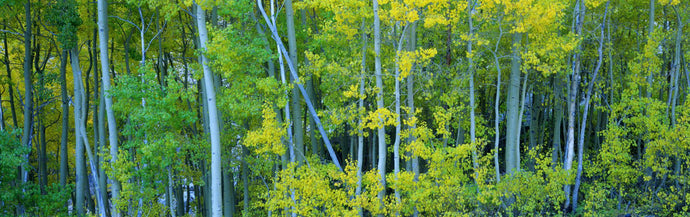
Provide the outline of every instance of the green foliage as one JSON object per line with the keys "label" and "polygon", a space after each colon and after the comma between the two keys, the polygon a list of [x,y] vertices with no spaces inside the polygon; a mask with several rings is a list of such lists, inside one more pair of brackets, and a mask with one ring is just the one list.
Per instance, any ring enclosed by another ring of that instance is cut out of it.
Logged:
{"label": "green foliage", "polygon": [[78,42],[77,29],[82,24],[82,20],[79,15],[76,0],[61,0],[52,4],[44,16],[49,25],[55,26],[58,29],[57,34],[57,39],[62,49],[70,49],[76,46]]}
{"label": "green foliage", "polygon": [[18,129],[10,130],[0,131],[0,201],[4,201],[0,205],[0,213],[6,215],[10,215],[15,207],[21,200],[23,193],[22,194],[21,183],[17,178],[18,174],[18,167],[26,164],[25,157],[29,152],[29,148],[21,145],[20,140],[21,130]]}

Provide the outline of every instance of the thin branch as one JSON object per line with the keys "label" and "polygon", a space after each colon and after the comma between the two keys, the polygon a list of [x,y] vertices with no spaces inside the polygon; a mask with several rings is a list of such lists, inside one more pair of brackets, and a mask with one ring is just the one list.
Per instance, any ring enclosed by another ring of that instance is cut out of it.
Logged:
{"label": "thin branch", "polygon": [[134,26],[140,31],[141,31],[141,28],[136,24],[128,20],[126,20],[122,18],[118,17],[120,16],[110,15],[112,16],[108,16],[110,17],[118,19],[124,22],[126,22]]}
{"label": "thin branch", "polygon": [[0,29],[0,32],[8,33],[23,37],[23,34],[22,34],[15,32],[7,30],[2,29],[1,31]]}

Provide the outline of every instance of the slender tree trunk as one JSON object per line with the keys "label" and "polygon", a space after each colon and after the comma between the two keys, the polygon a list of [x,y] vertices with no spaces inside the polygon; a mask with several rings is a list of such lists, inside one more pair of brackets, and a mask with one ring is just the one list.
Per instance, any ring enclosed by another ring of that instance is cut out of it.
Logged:
{"label": "slender tree trunk", "polygon": [[[8,80],[8,89],[9,95],[10,109],[11,111],[13,124],[15,128],[18,128],[18,125],[16,111],[14,101],[14,95],[13,84],[12,73],[11,69],[10,64],[9,52],[3,52],[4,54],[6,69]],[[7,32],[3,32],[4,36],[3,41],[3,47],[8,48],[10,47],[8,47],[7,38],[8,40]],[[7,30],[7,22],[5,18],[3,25],[3,30]]]}
{"label": "slender tree trunk", "polygon": [[[23,134],[21,144],[31,150],[31,142],[30,140],[32,132],[33,114],[33,102],[32,79],[33,75],[32,70],[32,51],[31,42],[32,34],[31,29],[32,25],[31,16],[31,4],[30,0],[27,0],[25,4],[25,17],[26,21],[24,37],[24,47],[25,51],[24,62],[24,83],[25,91],[24,116]],[[25,165],[20,167],[22,183],[26,183],[28,176],[28,170]],[[18,214],[24,215],[24,208],[23,203],[19,208]],[[28,154],[26,157],[26,165],[30,164]]]}
{"label": "slender tree trunk", "polygon": [[[304,132],[302,120],[302,109],[300,95],[298,87],[295,85],[292,91],[291,101],[293,125],[294,141],[296,152],[297,161],[301,164],[304,160]],[[285,5],[287,28],[288,41],[289,57],[296,69],[297,70],[299,66],[297,55],[297,50],[294,20],[294,11],[292,7],[292,0],[286,0]],[[295,79],[291,77],[291,83],[295,83]]]}
{"label": "slender tree trunk", "polygon": [[[520,102],[520,108],[518,116],[518,120],[517,129],[520,129],[519,130],[516,137],[517,144],[519,144],[521,139],[520,140],[521,135],[522,123],[525,106],[527,90],[527,84],[529,76],[529,71],[527,71],[523,80],[522,90],[521,92],[522,94]],[[521,160],[520,150],[518,146],[517,155],[517,164],[518,166],[521,164]]]}
{"label": "slender tree trunk", "polygon": [[[323,127],[314,107],[311,102],[307,93],[302,84],[300,84],[298,75],[296,72],[296,67],[289,58],[287,64],[291,74],[292,78],[295,79],[298,88],[302,95],[305,100],[309,113],[314,119],[316,125],[321,135],[325,145],[331,158],[338,169],[342,171],[343,170],[341,165]],[[277,30],[275,23],[270,21],[267,14],[263,8],[263,4],[261,1],[257,1],[258,6],[259,10],[262,14],[266,23],[270,29],[273,37],[275,41],[278,45],[279,51],[284,55],[289,55],[279,36]]]}
{"label": "slender tree trunk", "polygon": [[496,178],[496,183],[500,182],[500,169],[499,158],[500,136],[500,110],[499,112],[500,104],[500,100],[501,76],[502,78],[501,71],[500,62],[497,53],[499,43],[502,36],[502,30],[498,41],[496,44],[496,50],[493,51],[494,60],[497,71],[497,75],[496,92],[494,106],[495,117],[494,124],[495,131],[494,152],[494,163]]}
{"label": "slender tree trunk", "polygon": [[[604,26],[605,22],[602,22],[600,30],[601,34],[599,38],[598,57],[597,64],[590,82],[589,81],[587,92],[585,98],[585,102],[581,125],[580,126],[580,131],[578,147],[578,164],[577,171],[573,193],[572,198],[572,209],[573,211],[577,210],[578,202],[578,194],[581,181],[581,177],[583,168],[583,155],[584,151],[585,139],[585,132],[587,121],[586,123],[589,109],[589,103],[591,99],[592,95],[593,87],[600,69],[603,62],[604,33]],[[604,15],[604,19],[605,21],[608,11],[609,1],[607,1],[606,8]]]}
{"label": "slender tree trunk", "polygon": [[[37,117],[38,126],[39,142],[37,149],[38,153],[38,174],[40,191],[42,195],[46,194],[47,177],[47,173],[46,169],[47,165],[46,160],[46,147],[45,133],[46,129],[44,120],[41,117],[42,110],[41,103],[45,100],[42,94],[38,94],[36,103],[37,107],[35,112]],[[39,75],[38,88],[37,92],[41,93],[45,91],[45,72],[37,69]]]}
{"label": "slender tree trunk", "polygon": [[[204,74],[204,80],[206,96],[208,103],[209,123],[211,139],[211,188],[212,216],[222,216],[222,201],[221,178],[221,157],[220,136],[218,118],[216,103],[216,95],[214,90],[212,73],[209,66],[209,61],[204,54],[201,54],[202,63]],[[197,5],[196,8],[196,16],[200,42],[200,48],[205,51],[208,38],[208,35],[206,27],[205,11]]]}
{"label": "slender tree trunk", "polygon": [[[355,196],[358,197],[361,195],[362,189],[362,175],[364,155],[364,140],[362,122],[364,109],[364,103],[363,105],[365,90],[366,60],[367,40],[367,36],[364,31],[365,29],[365,22],[363,18],[362,25],[360,30],[362,33],[362,57],[360,73],[359,86],[358,107],[359,114],[359,118],[357,126],[358,130],[358,137],[357,160],[357,184]],[[363,208],[360,205],[357,209],[360,216],[364,216]]]}
{"label": "slender tree trunk", "polygon": [[67,94],[66,70],[67,60],[69,53],[67,49],[63,49],[61,56],[60,75],[61,94],[62,110],[62,129],[60,151],[60,178],[59,176],[60,185],[64,187],[67,183],[68,171],[68,153],[67,146],[69,122],[69,100]]}
{"label": "slender tree trunk", "polygon": [[250,204],[249,185],[249,170],[248,163],[246,162],[246,158],[247,158],[249,153],[247,148],[243,146],[242,149],[242,160],[241,164],[242,170],[243,194],[243,203],[244,209],[241,211],[244,213],[250,213],[250,209],[249,204]]}
{"label": "slender tree trunk", "polygon": [[[6,126],[5,125],[4,114],[2,106],[2,104],[0,103],[0,131],[5,131]],[[2,98],[0,95],[0,101],[1,103],[2,102]]]}
{"label": "slender tree trunk", "polygon": [[[573,56],[573,71],[571,75],[571,79],[568,97],[568,132],[566,154],[564,166],[569,175],[571,169],[574,156],[575,134],[575,127],[577,108],[576,110],[577,102],[577,94],[580,81],[581,56],[580,51],[581,45],[580,43]],[[584,19],[585,9],[583,0],[579,0],[575,9],[575,17],[576,22],[574,31],[578,37],[582,37],[582,28]],[[564,191],[566,196],[565,207],[567,210],[571,208],[570,206],[571,186],[566,184]]]}
{"label": "slender tree trunk", "polygon": [[475,177],[473,178],[476,185],[479,177],[478,170],[479,166],[477,156],[476,145],[476,128],[475,105],[474,76],[475,68],[474,67],[473,54],[472,45],[472,41],[474,37],[472,12],[476,4],[474,0],[468,0],[468,15],[469,35],[469,39],[467,45],[468,60],[469,66],[468,65],[469,83],[470,119],[470,140],[472,148],[472,158],[474,173]]}
{"label": "slender tree trunk", "polygon": [[[681,45],[683,33],[683,23],[681,15],[677,11],[678,9],[674,7],[673,9],[676,14],[677,18],[678,26],[676,31],[675,50],[673,69],[673,98],[671,104],[671,119],[672,127],[675,127],[676,123],[676,107],[678,96],[678,82],[680,74],[681,62]],[[674,168],[674,172],[677,177],[680,175],[681,169],[682,159],[679,152],[675,159]],[[677,178],[675,181],[676,188],[679,189],[679,182]]]}
{"label": "slender tree trunk", "polygon": [[518,135],[520,130],[519,126],[520,92],[520,81],[521,73],[520,68],[521,64],[519,47],[522,40],[522,33],[513,33],[513,40],[511,64],[511,72],[508,87],[508,100],[506,105],[507,109],[507,130],[505,155],[506,167],[506,173],[510,174],[520,169],[519,160],[519,146]]}
{"label": "slender tree trunk", "polygon": [[[73,48],[71,53],[73,69],[75,100],[75,135],[78,143],[83,144],[82,148],[86,150],[89,161],[93,183],[95,190],[97,202],[99,207],[98,208],[100,216],[105,216],[105,210],[103,197],[100,193],[100,187],[98,181],[98,173],[96,168],[97,166],[96,161],[89,144],[84,121],[86,117],[86,113],[81,110],[85,104],[84,99],[85,94],[81,79],[81,70],[79,66],[78,53],[77,48]],[[86,177],[86,171],[82,172]],[[82,155],[82,161],[83,159],[83,153]]]}
{"label": "slender tree trunk", "polygon": [[[377,102],[377,109],[384,109],[383,88],[381,56],[381,33],[379,13],[379,5],[377,0],[373,0],[374,20],[374,43],[375,55],[375,72],[377,92],[376,100]],[[385,139],[385,131],[384,120],[379,120],[378,137],[378,168],[380,175],[380,182],[383,188],[378,194],[378,198],[380,203],[380,208],[384,209],[384,199],[386,192],[386,157],[387,151]]]}
{"label": "slender tree trunk", "polygon": [[[38,160],[39,166],[38,170],[40,191],[42,195],[46,195],[47,177],[47,172],[46,141],[45,137],[46,133],[46,129],[45,122],[39,117],[38,124],[38,131],[40,140],[38,150],[39,159]],[[40,114],[40,112],[37,113]],[[43,82],[38,82],[41,83]]]}
{"label": "slender tree trunk", "polygon": [[[98,23],[99,41],[100,53],[102,86],[104,107],[107,116],[108,128],[108,134],[110,149],[111,163],[115,163],[118,159],[118,136],[117,125],[112,108],[113,102],[109,92],[111,88],[110,81],[108,52],[107,54],[108,48],[107,44],[108,40],[108,19],[107,4],[106,0],[98,0],[97,6],[98,8]],[[111,188],[112,197],[111,200],[111,215],[116,217],[121,215],[117,207],[120,190],[120,182],[116,179],[112,179]],[[101,144],[105,144],[105,140],[102,140]]]}
{"label": "slender tree trunk", "polygon": [[224,201],[223,206],[224,216],[227,217],[231,217],[233,216],[235,211],[235,207],[234,176],[232,172],[227,169],[224,169],[223,174],[223,195]]}
{"label": "slender tree trunk", "polygon": [[[407,81],[406,85],[407,89],[406,97],[407,105],[409,109],[408,120],[412,120],[415,116],[414,91],[414,79],[415,73],[409,73],[411,74],[407,77]],[[408,42],[408,51],[416,51],[416,28],[418,23],[414,22],[411,26],[409,31],[410,31]],[[412,171],[416,174],[414,179],[416,182],[419,175],[419,160],[417,156],[413,154],[410,167],[411,165]],[[414,142],[417,138],[412,134],[409,139],[408,144]],[[416,127],[416,123],[409,127],[413,132]],[[415,213],[412,215],[419,215],[415,208]],[[410,72],[414,72],[414,67]]]}
{"label": "slender tree trunk", "polygon": [[555,73],[553,83],[554,81],[554,98],[553,100],[554,110],[553,114],[554,118],[553,134],[552,161],[552,167],[556,168],[555,167],[559,161],[559,157],[561,148],[561,136],[562,116],[563,118],[562,109],[562,81],[559,75]]}
{"label": "slender tree trunk", "polygon": [[[394,152],[393,162],[394,166],[394,173],[396,182],[397,182],[400,169],[400,151],[399,151],[401,132],[401,120],[400,103],[401,99],[400,94],[401,90],[400,85],[400,81],[403,79],[400,74],[400,66],[399,64],[400,58],[399,54],[402,52],[403,44],[403,39],[409,38],[409,32],[408,28],[411,24],[407,24],[403,29],[402,33],[399,40],[396,55],[396,60],[394,82],[395,87],[394,91],[395,97],[395,113],[397,114],[396,119],[394,146],[393,150]],[[398,189],[398,186],[394,186],[394,194],[398,203],[401,203],[400,193]],[[399,212],[395,214],[399,217]]]}

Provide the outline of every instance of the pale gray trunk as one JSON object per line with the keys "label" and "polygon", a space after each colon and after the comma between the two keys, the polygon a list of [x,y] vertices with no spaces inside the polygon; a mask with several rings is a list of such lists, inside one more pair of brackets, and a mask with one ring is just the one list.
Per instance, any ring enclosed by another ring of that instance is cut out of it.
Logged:
{"label": "pale gray trunk", "polygon": [[[580,127],[580,131],[578,147],[578,164],[577,171],[573,193],[572,198],[572,210],[577,210],[578,202],[578,195],[579,189],[581,182],[581,178],[583,167],[583,158],[585,138],[585,134],[586,124],[589,108],[589,103],[591,99],[592,95],[593,88],[603,61],[604,33],[604,22],[602,22],[600,30],[599,45],[598,50],[598,58],[596,68],[594,69],[594,73],[588,85],[587,94],[586,92],[584,109]],[[604,19],[605,21],[608,11],[609,1],[607,1],[606,8],[604,14]]]}
{"label": "pale gray trunk", "polygon": [[[101,186],[101,195],[105,196],[104,201],[104,205],[106,214],[110,213],[109,209],[115,210],[108,206],[109,202],[112,206],[112,202],[116,202],[114,201],[110,202],[107,197],[107,183],[104,166],[104,156],[109,153],[106,152],[105,129],[106,131],[105,122],[105,114],[106,116],[104,93],[104,91],[101,87],[100,95],[101,93],[100,101],[98,107],[98,112],[97,116],[98,122],[98,126],[93,126],[98,129],[98,134],[99,148],[96,150],[100,156],[97,155],[98,162],[99,182],[99,186]],[[97,79],[97,75],[93,77]],[[111,217],[114,214],[110,214]]]}
{"label": "pale gray trunk", "polygon": [[559,161],[560,156],[561,144],[561,138],[562,116],[563,118],[562,109],[562,87],[561,83],[562,81],[559,75],[555,73],[554,78],[554,98],[553,102],[554,108],[553,117],[554,115],[553,135],[552,158],[552,167],[556,168],[555,167]]}
{"label": "pale gray trunk", "polygon": [[[580,51],[582,47],[580,43],[574,52],[571,79],[568,97],[568,121],[566,149],[565,155],[566,157],[564,164],[564,168],[569,174],[572,166],[574,155],[575,131],[575,127],[577,108],[576,110],[577,102],[577,94],[580,81],[581,56]],[[584,20],[585,6],[583,1],[579,0],[575,9],[575,29],[573,30],[578,37],[582,37],[582,28]],[[564,189],[566,197],[565,206],[566,210],[570,208],[570,203],[571,185],[565,185]]]}
{"label": "pale gray trunk", "polygon": [[[209,61],[206,56],[202,52],[201,56],[204,75],[204,81],[206,97],[204,100],[208,101],[209,126],[210,130],[211,146],[211,185],[210,185],[212,209],[211,216],[222,216],[222,201],[221,178],[221,157],[220,136],[217,110],[216,103],[216,96],[214,88],[212,73],[209,65]],[[199,35],[200,44],[200,48],[202,51],[206,50],[206,46],[208,39],[208,33],[206,27],[206,22],[205,11],[197,5],[196,8],[196,17]]]}
{"label": "pale gray trunk", "polygon": [[[358,137],[357,160],[357,184],[355,196],[358,197],[361,195],[362,189],[362,175],[364,155],[364,141],[362,123],[363,116],[360,112],[359,118],[357,126],[358,130]],[[362,34],[362,56],[360,76],[359,83],[359,93],[360,95],[358,101],[358,111],[363,112],[364,108],[363,99],[362,97],[365,93],[365,89],[366,59],[367,41],[367,37],[364,31],[365,22],[363,20],[361,28]],[[360,216],[364,216],[364,212],[361,206],[357,208]]]}
{"label": "pale gray trunk", "polygon": [[[673,67],[673,98],[671,104],[671,119],[672,127],[675,127],[676,123],[676,107],[679,89],[678,82],[680,74],[681,62],[681,45],[683,33],[683,24],[682,19],[675,6],[673,9],[676,14],[677,18],[678,25],[676,34],[675,49],[675,53]],[[675,160],[674,167],[674,174],[678,177],[680,173],[682,160],[680,156],[681,155],[677,155]],[[677,178],[675,181],[676,188],[679,188],[679,182]]]}
{"label": "pale gray trunk", "polygon": [[[377,109],[383,109],[384,107],[382,74],[381,57],[381,53],[380,49],[381,45],[381,38],[380,19],[378,14],[379,8],[378,0],[373,0],[374,20],[374,33],[375,65],[376,86],[378,90],[376,95]],[[377,132],[378,136],[378,168],[380,175],[380,182],[383,188],[378,194],[378,198],[380,203],[380,207],[384,208],[384,199],[386,192],[386,176],[385,178],[386,170],[386,155],[387,153],[385,139],[385,129],[383,120],[379,120],[379,127]]]}
{"label": "pale gray trunk", "polygon": [[[304,144],[303,140],[304,136],[304,132],[302,120],[302,109],[300,95],[298,87],[295,86],[292,90],[292,95],[291,100],[293,125],[294,141],[296,152],[297,161],[301,164],[304,160]],[[288,41],[289,57],[296,70],[298,70],[299,65],[297,57],[297,50],[294,21],[294,11],[292,7],[292,0],[286,0],[285,5],[287,28]],[[291,78],[291,83],[295,83],[297,79]]]}
{"label": "pale gray trunk", "polygon": [[96,195],[98,202],[100,215],[105,217],[105,209],[102,202],[104,201],[100,192],[100,185],[99,187],[95,158],[92,153],[89,145],[84,123],[84,120],[86,116],[82,109],[85,103],[83,102],[85,94],[81,79],[81,69],[79,63],[77,48],[73,48],[71,52],[72,67],[74,82],[74,107],[75,133],[77,156],[77,211],[78,215],[83,215],[84,190],[85,184],[82,178],[86,176],[84,165],[79,163],[84,161],[83,151],[86,150],[89,159],[92,179],[94,183]]}
{"label": "pale gray trunk", "polygon": [[[407,90],[406,97],[407,97],[406,102],[409,109],[409,113],[407,117],[409,121],[415,117],[414,94],[414,72],[416,67],[414,66],[407,78],[406,86]],[[416,28],[418,23],[414,22],[410,27],[409,34],[407,51],[416,51]],[[415,175],[413,180],[418,181],[419,173],[419,160],[417,156],[413,153],[407,153],[412,156],[412,158],[409,167],[411,167],[411,170]],[[408,144],[410,144],[416,140],[413,134],[408,139]],[[416,206],[414,208],[413,216],[416,217],[420,214]],[[416,128],[416,123],[411,126],[409,126],[409,130],[414,131]],[[407,169],[410,170],[410,168]]]}
{"label": "pale gray trunk", "polygon": [[499,109],[500,101],[501,76],[502,78],[499,58],[497,54],[501,39],[503,35],[503,31],[500,27],[500,20],[499,23],[499,34],[498,39],[496,43],[495,48],[492,52],[494,59],[495,65],[497,70],[497,74],[496,93],[494,105],[495,118],[494,123],[495,132],[494,151],[494,163],[496,178],[496,183],[500,182],[500,169],[499,158],[500,136],[500,113]]}
{"label": "pale gray trunk", "polygon": [[[117,125],[112,107],[113,102],[109,92],[111,88],[110,80],[108,56],[108,48],[107,44],[108,40],[108,19],[107,4],[106,0],[98,0],[98,20],[101,72],[102,85],[105,110],[107,116],[108,130],[108,136],[110,148],[111,163],[115,163],[118,159],[118,136]],[[120,187],[121,189],[120,182],[116,179],[111,179],[111,191],[112,195],[111,204],[111,215],[116,217],[121,215],[117,207],[117,203],[119,199]],[[102,144],[106,144],[103,140]]]}
{"label": "pale gray trunk", "polygon": [[494,52],[494,59],[497,70],[497,74],[496,93],[494,105],[495,118],[494,123],[495,132],[494,151],[494,163],[496,178],[496,183],[500,182],[500,170],[499,157],[500,131],[500,113],[499,109],[500,101],[501,74],[500,63],[498,57]]}
{"label": "pale gray trunk", "polygon": [[[335,165],[339,170],[343,170],[328,137],[314,108],[307,93],[302,84],[300,84],[299,79],[295,66],[290,59],[287,59],[287,65],[290,71],[291,76],[295,79],[297,85],[302,95],[305,100],[309,113],[314,120],[317,127],[321,135],[325,145],[332,160]],[[266,23],[271,31],[273,39],[277,43],[279,51],[284,55],[289,55],[279,36],[274,22],[271,22],[268,17],[268,16],[263,8],[263,4],[261,1],[257,1],[258,6],[259,10],[262,14]]]}
{"label": "pale gray trunk", "polygon": [[[520,141],[523,117],[526,99],[527,88],[527,84],[529,76],[529,71],[527,71],[524,78],[521,92],[522,94],[520,104],[520,108],[517,126],[518,131],[517,133],[516,140],[518,145],[519,145]],[[520,150],[518,146],[517,154],[517,160],[518,170],[520,169],[519,165],[521,164]]]}
{"label": "pale gray trunk", "polygon": [[467,44],[467,48],[469,67],[468,65],[469,83],[470,123],[470,140],[472,147],[472,158],[474,173],[475,177],[473,178],[476,185],[479,177],[478,170],[479,166],[478,163],[476,147],[476,128],[475,105],[474,80],[474,62],[472,56],[473,51],[472,48],[472,41],[474,37],[473,24],[472,14],[474,9],[475,4],[473,0],[468,0],[468,13],[469,35],[469,39]]}
{"label": "pale gray trunk", "polygon": [[[400,144],[401,122],[400,115],[401,117],[400,106],[400,82],[403,78],[400,78],[399,54],[402,52],[403,44],[403,38],[410,37],[405,34],[409,34],[407,30],[409,24],[404,27],[398,43],[398,46],[396,54],[396,58],[395,77],[394,75],[395,83],[395,87],[394,91],[395,97],[395,114],[397,114],[396,119],[395,135],[394,144],[394,159],[393,157],[395,181],[399,180],[398,179],[398,175],[400,171],[400,153],[399,148]],[[398,203],[400,203],[400,193],[398,189],[398,186],[394,186],[394,194]],[[400,215],[397,212],[396,215]]]}
{"label": "pale gray trunk", "polygon": [[513,39],[511,63],[511,72],[508,87],[508,97],[506,105],[507,109],[507,132],[505,153],[506,169],[506,173],[510,174],[520,169],[519,160],[519,146],[518,135],[520,130],[519,127],[519,122],[520,82],[521,72],[520,68],[521,64],[519,47],[522,40],[522,33],[513,33]]}

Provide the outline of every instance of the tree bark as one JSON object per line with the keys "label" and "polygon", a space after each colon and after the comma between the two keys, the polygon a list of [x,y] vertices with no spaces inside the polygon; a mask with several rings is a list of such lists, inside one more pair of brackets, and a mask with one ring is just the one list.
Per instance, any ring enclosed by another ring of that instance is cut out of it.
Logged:
{"label": "tree bark", "polygon": [[[317,127],[321,135],[328,152],[335,165],[339,170],[343,170],[341,165],[329,140],[327,135],[315,110],[305,89],[302,84],[300,84],[298,75],[296,72],[295,66],[290,59],[287,59],[287,64],[290,71],[291,76],[295,79],[297,85],[302,95],[305,100],[309,113],[314,120]],[[278,45],[279,52],[280,52],[284,55],[289,55],[279,36],[275,24],[270,21],[264,9],[261,1],[257,1],[258,6],[259,10],[262,14],[266,23],[270,29],[274,40]]]}
{"label": "tree bark", "polygon": [[472,12],[477,4],[472,0],[468,0],[468,6],[467,10],[468,15],[469,35],[469,39],[467,43],[467,52],[469,67],[468,65],[469,82],[470,124],[470,140],[472,148],[472,159],[475,178],[474,176],[474,180],[476,185],[479,177],[478,170],[479,166],[478,162],[478,158],[476,149],[476,128],[475,105],[474,76],[475,71],[474,66],[472,45],[472,41],[474,37]]}
{"label": "tree bark", "polygon": [[[30,0],[27,0],[25,4],[25,16],[26,22],[24,36],[24,47],[25,51],[24,62],[24,85],[25,89],[24,116],[23,134],[22,137],[21,144],[31,150],[31,139],[33,119],[33,107],[32,74],[32,50],[31,42],[32,34],[31,29],[32,25],[31,16],[31,4]],[[20,166],[21,176],[21,182],[26,183],[28,176],[28,169],[24,166]],[[23,203],[18,209],[20,215],[24,215],[24,211]],[[29,155],[26,156],[26,165],[30,164],[29,159]]]}
{"label": "tree bark", "polygon": [[[107,0],[98,0],[97,4],[98,10],[99,45],[100,49],[101,73],[102,85],[104,108],[107,116],[108,130],[108,134],[111,158],[110,162],[114,164],[118,159],[118,138],[117,123],[112,108],[113,102],[109,92],[111,88],[110,80],[108,56],[108,48],[107,44],[108,40],[108,23]],[[111,215],[116,217],[120,215],[117,205],[119,198],[120,188],[121,188],[119,180],[115,179],[111,179],[111,191],[112,195],[111,202]],[[103,140],[100,143],[105,144]]]}
{"label": "tree bark", "polygon": [[68,173],[68,153],[67,146],[69,122],[69,100],[67,94],[66,70],[67,60],[69,53],[67,49],[63,49],[61,56],[60,75],[61,94],[62,112],[62,129],[60,151],[60,173],[59,180],[61,186],[65,187],[67,183]]}
{"label": "tree bark", "polygon": [[497,52],[503,35],[503,31],[500,27],[500,19],[499,22],[499,34],[498,39],[495,45],[495,48],[492,52],[494,59],[494,63],[496,67],[497,73],[496,92],[495,96],[494,109],[495,115],[494,126],[495,130],[494,153],[494,163],[496,179],[496,183],[500,182],[500,169],[499,158],[500,136],[500,101],[501,76],[502,78],[500,63],[499,58]]}
{"label": "tree bark", "polygon": [[[304,131],[302,119],[302,109],[300,95],[298,87],[295,85],[292,90],[291,104],[292,110],[291,108],[293,123],[293,135],[295,148],[297,153],[295,155],[297,161],[301,164],[304,160]],[[285,5],[287,29],[289,57],[295,67],[295,70],[298,70],[299,66],[296,41],[294,21],[294,11],[292,7],[292,0],[286,0]],[[297,80],[291,77],[291,83],[295,83]]]}
{"label": "tree bark", "polygon": [[[594,69],[594,73],[588,85],[587,92],[585,98],[585,102],[581,125],[580,126],[580,131],[578,147],[578,164],[577,171],[574,188],[572,199],[572,210],[577,210],[578,202],[578,194],[581,181],[581,177],[583,168],[583,158],[585,138],[585,132],[587,121],[586,123],[589,109],[589,103],[591,99],[592,95],[593,88],[603,61],[604,33],[604,26],[605,22],[602,22],[600,30],[601,34],[599,38],[598,57],[596,68]],[[604,15],[604,19],[605,21],[608,11],[609,1],[607,1],[606,8]]]}
{"label": "tree bark", "polygon": [[[8,78],[8,89],[9,95],[10,109],[12,117],[13,124],[15,128],[18,128],[18,124],[15,106],[14,101],[14,95],[13,84],[12,73],[11,69],[10,64],[9,52],[3,52],[4,54],[6,70]],[[6,48],[10,48],[8,47],[7,38],[8,40],[7,32],[4,32],[3,45]],[[7,22],[5,18],[3,25],[3,30],[7,30]]]}
{"label": "tree bark", "polygon": [[561,146],[561,130],[563,114],[562,113],[562,85],[561,87],[562,80],[558,74],[554,74],[554,100],[553,98],[554,112],[553,111],[554,118],[552,152],[552,167],[556,168],[555,167],[558,162],[559,162]]}
{"label": "tree bark", "polygon": [[[375,60],[375,72],[377,92],[376,98],[377,104],[377,109],[383,109],[384,107],[382,74],[381,55],[381,34],[379,12],[379,5],[377,0],[373,0],[374,20],[374,38]],[[387,152],[385,138],[385,131],[384,120],[379,120],[379,128],[377,129],[378,139],[378,169],[380,176],[380,182],[383,188],[378,194],[378,197],[381,209],[384,209],[384,199],[386,192],[386,156]],[[384,216],[380,214],[379,216]]]}
{"label": "tree bark", "polygon": [[[396,121],[395,131],[394,148],[393,147],[394,155],[393,159],[394,169],[394,174],[396,182],[397,182],[400,169],[400,154],[399,147],[400,145],[401,121],[400,103],[401,99],[400,94],[401,90],[400,86],[400,82],[403,78],[400,77],[400,67],[399,62],[400,56],[398,55],[402,52],[403,44],[403,39],[410,37],[406,34],[409,34],[408,27],[411,25],[407,23],[404,27],[398,43],[398,46],[396,54],[396,60],[394,82],[395,107]],[[400,193],[398,189],[398,186],[394,186],[394,194],[398,203],[401,203],[400,197]],[[400,215],[397,212],[396,215]]]}
{"label": "tree bark", "polygon": [[[359,84],[358,108],[359,118],[357,126],[358,132],[357,164],[357,185],[355,195],[357,197],[361,196],[362,188],[362,175],[364,156],[364,141],[362,121],[363,117],[364,108],[363,97],[365,93],[365,89],[366,61],[367,40],[367,36],[364,31],[365,23],[363,18],[361,29],[362,35],[362,57],[360,73]],[[364,216],[363,208],[360,205],[357,209],[360,216]]]}
{"label": "tree bark", "polygon": [[[221,157],[220,136],[217,110],[216,103],[216,96],[214,88],[212,73],[209,65],[209,61],[206,56],[202,53],[201,56],[204,75],[204,80],[206,96],[206,100],[208,103],[209,125],[210,129],[211,145],[211,195],[212,209],[211,216],[222,216],[222,201],[221,178]],[[208,34],[206,26],[205,10],[198,5],[196,5],[196,16],[200,42],[200,47],[202,51],[206,50],[206,46],[208,39]]]}
{"label": "tree bark", "polygon": [[[571,169],[574,156],[575,134],[575,127],[577,108],[576,110],[577,102],[577,94],[580,81],[581,55],[580,51],[582,47],[580,43],[573,56],[573,71],[571,75],[571,79],[568,97],[568,133],[566,145],[567,145],[566,152],[566,157],[564,165],[565,170],[570,174]],[[582,37],[582,28],[584,20],[585,9],[584,0],[579,0],[575,9],[575,19],[576,23],[573,30],[578,37]],[[566,210],[570,209],[570,199],[571,189],[570,185],[566,185],[564,190],[566,197],[565,206]]]}
{"label": "tree bark", "polygon": [[510,174],[520,169],[519,160],[519,145],[518,136],[520,129],[519,130],[520,91],[520,82],[521,72],[520,68],[521,64],[519,47],[522,40],[522,33],[513,33],[513,39],[511,65],[511,72],[508,87],[508,100],[506,105],[507,109],[507,129],[505,157],[506,165],[506,173]]}

